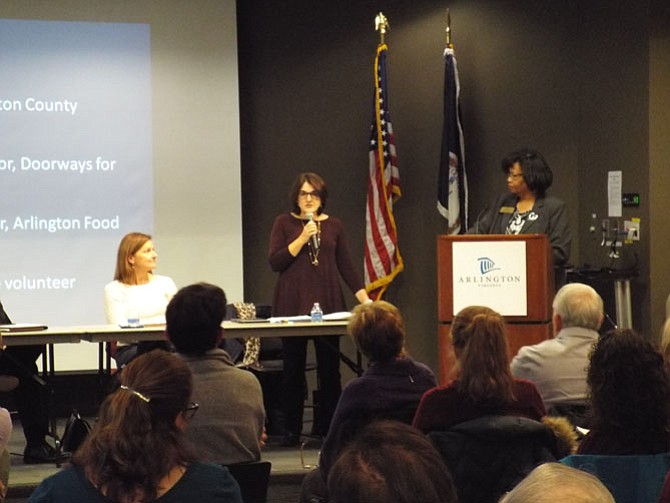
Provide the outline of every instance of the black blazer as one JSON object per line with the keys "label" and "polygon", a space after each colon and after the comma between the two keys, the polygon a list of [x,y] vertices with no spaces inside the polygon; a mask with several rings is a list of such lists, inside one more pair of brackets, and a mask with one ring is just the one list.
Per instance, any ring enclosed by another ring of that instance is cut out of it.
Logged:
{"label": "black blazer", "polygon": [[10,324],[12,323],[10,319],[6,313],[3,307],[1,301],[0,303],[0,324]]}
{"label": "black blazer", "polygon": [[[555,266],[562,266],[568,262],[570,256],[571,242],[571,235],[566,202],[554,197],[548,196],[537,199],[521,230],[520,234],[547,234],[553,251]],[[487,207],[482,215],[467,232],[473,234],[505,234],[505,230],[517,204],[518,199],[516,195],[509,193],[499,196],[491,206]]]}

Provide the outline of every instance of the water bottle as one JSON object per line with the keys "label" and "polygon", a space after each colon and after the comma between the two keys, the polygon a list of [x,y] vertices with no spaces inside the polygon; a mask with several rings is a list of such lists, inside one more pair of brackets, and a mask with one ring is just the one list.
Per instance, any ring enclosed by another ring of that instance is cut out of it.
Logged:
{"label": "water bottle", "polygon": [[316,302],[313,306],[310,313],[311,318],[311,322],[316,323],[321,323],[323,320],[323,312],[318,302]]}
{"label": "water bottle", "polygon": [[126,310],[127,326],[131,328],[141,328],[142,326],[140,319],[139,314],[136,308],[130,307]]}

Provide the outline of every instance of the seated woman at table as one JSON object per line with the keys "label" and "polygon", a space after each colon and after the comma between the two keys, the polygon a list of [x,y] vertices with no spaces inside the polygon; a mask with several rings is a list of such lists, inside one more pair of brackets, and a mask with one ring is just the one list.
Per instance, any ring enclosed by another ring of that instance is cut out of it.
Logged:
{"label": "seated woman at table", "polygon": [[[114,280],[104,287],[104,303],[107,322],[111,324],[126,325],[129,319],[139,319],[139,323],[145,325],[165,323],[165,311],[168,303],[177,290],[175,283],[170,277],[153,274],[157,263],[157,253],[150,235],[134,232],[123,236],[118,248]],[[112,343],[112,354],[119,368],[127,364],[138,352],[138,344],[122,345]],[[157,343],[149,343],[148,347],[155,347]]]}
{"label": "seated woman at table", "polygon": [[165,503],[190,501],[201,502],[242,503],[239,486],[226,468],[216,464],[197,461],[184,437],[190,419],[198,409],[198,404],[191,402],[192,376],[186,363],[178,356],[162,351],[152,351],[133,360],[120,375],[121,386],[106,398],[99,411],[98,418],[89,436],[73,456],[71,466],[45,479],[35,490],[29,499],[31,503],[117,502],[122,503],[158,501]]}

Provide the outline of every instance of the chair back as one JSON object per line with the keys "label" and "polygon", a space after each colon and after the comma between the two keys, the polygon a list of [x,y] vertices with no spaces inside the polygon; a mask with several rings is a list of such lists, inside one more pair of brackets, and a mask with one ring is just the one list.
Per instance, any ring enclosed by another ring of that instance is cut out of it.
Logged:
{"label": "chair back", "polygon": [[568,456],[560,460],[561,463],[574,467],[592,474],[599,478],[612,494],[617,503],[657,502],[661,492],[666,474],[670,468],[670,452],[652,455],[581,455],[577,454]]}
{"label": "chair back", "polygon": [[458,424],[449,430],[429,432],[427,436],[441,454],[452,474],[459,497],[459,503],[496,503],[504,493],[512,488],[539,464],[556,460],[556,439],[551,429],[539,422],[527,418],[511,416],[487,416]]}
{"label": "chair back", "polygon": [[244,503],[266,503],[271,469],[271,462],[262,460],[255,462],[230,464],[225,466],[237,482],[240,488],[242,499]]}

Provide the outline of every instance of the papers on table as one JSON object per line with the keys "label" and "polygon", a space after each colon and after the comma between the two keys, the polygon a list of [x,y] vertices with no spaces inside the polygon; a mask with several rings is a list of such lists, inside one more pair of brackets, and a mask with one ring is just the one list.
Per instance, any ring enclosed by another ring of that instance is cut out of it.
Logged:
{"label": "papers on table", "polygon": [[15,324],[0,324],[0,332],[11,333],[16,332],[39,331],[46,330],[48,327],[42,324],[22,323]]}
{"label": "papers on table", "polygon": [[[298,315],[300,316],[277,317],[273,317],[269,319],[270,322],[275,323],[307,322],[311,322],[311,317],[308,315]],[[323,316],[323,321],[339,321],[346,320],[351,317],[351,312],[347,311],[343,311],[341,312],[337,312],[325,314]]]}

